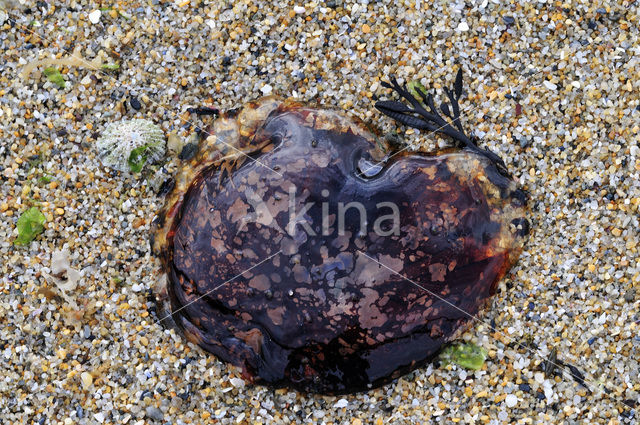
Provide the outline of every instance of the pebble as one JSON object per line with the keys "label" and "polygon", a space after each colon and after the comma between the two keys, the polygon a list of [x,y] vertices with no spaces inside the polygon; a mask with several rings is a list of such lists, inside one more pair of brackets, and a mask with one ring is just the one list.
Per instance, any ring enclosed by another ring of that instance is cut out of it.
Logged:
{"label": "pebble", "polygon": [[266,96],[272,93],[273,87],[269,84],[265,84],[261,89],[262,94]]}
{"label": "pebble", "polygon": [[82,372],[81,374],[81,378],[82,382],[84,388],[87,389],[91,387],[93,383],[93,377],[90,373],[86,372]]}
{"label": "pebble", "polygon": [[335,408],[343,408],[347,406],[348,405],[348,401],[345,399],[343,398],[339,400],[332,406]]}
{"label": "pebble", "polygon": [[457,27],[457,30],[461,32],[465,32],[469,30],[470,29],[469,26],[466,21],[463,21],[459,23]]}
{"label": "pebble", "polygon": [[102,14],[100,10],[97,9],[89,13],[88,17],[91,23],[96,24],[100,21],[101,15]]}
{"label": "pebble", "polygon": [[148,407],[147,407],[145,412],[147,417],[156,421],[163,421],[164,419],[164,415],[162,411],[156,407],[154,406],[150,406]]}
{"label": "pebble", "polygon": [[296,14],[302,14],[306,13],[306,8],[302,6],[294,6],[294,8],[293,9]]}
{"label": "pebble", "polygon": [[186,161],[190,160],[194,157],[198,150],[198,145],[194,143],[186,143],[182,148],[178,157],[181,160]]}
{"label": "pebble", "polygon": [[555,90],[557,89],[557,85],[549,81],[544,81],[544,84],[547,89],[551,90]]}
{"label": "pebble", "polygon": [[507,407],[511,408],[515,407],[518,403],[518,399],[515,395],[511,394],[508,394],[505,399],[505,403]]}
{"label": "pebble", "polygon": [[133,96],[129,98],[130,105],[133,109],[137,111],[141,109],[141,104],[139,100],[134,96]]}

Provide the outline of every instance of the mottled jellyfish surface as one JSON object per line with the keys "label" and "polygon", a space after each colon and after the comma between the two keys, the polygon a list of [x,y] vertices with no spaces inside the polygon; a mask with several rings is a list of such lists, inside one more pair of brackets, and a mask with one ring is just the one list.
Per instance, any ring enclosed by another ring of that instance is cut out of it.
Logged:
{"label": "mottled jellyfish surface", "polygon": [[208,129],[197,156],[183,166],[156,222],[153,250],[161,259],[167,283],[156,292],[161,305],[188,339],[219,358],[242,368],[244,377],[255,382],[332,394],[360,391],[384,384],[430,361],[446,343],[457,337],[488,302],[499,281],[518,257],[528,230],[525,195],[494,158],[474,149],[459,147],[436,153],[392,151],[362,124],[344,114],[269,97],[248,104],[239,110],[220,115]]}

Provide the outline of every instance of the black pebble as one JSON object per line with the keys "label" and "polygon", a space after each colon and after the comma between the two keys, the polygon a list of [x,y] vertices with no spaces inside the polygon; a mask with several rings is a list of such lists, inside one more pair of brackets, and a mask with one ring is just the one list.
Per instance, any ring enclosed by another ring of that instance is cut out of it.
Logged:
{"label": "black pebble", "polygon": [[183,148],[178,157],[179,157],[180,160],[188,160],[192,159],[195,155],[197,151],[198,147],[195,143],[187,143]]}
{"label": "black pebble", "polygon": [[141,104],[140,102],[136,97],[132,96],[129,101],[130,104],[133,109],[137,111],[141,109]]}
{"label": "black pebble", "polygon": [[503,19],[504,23],[508,25],[513,25],[515,22],[515,18],[511,16],[504,16]]}
{"label": "black pebble", "polygon": [[519,385],[519,389],[524,392],[530,392],[531,390],[531,386],[527,383],[523,383]]}
{"label": "black pebble", "polygon": [[223,56],[222,63],[221,61],[222,66],[227,66],[231,65],[232,61],[230,57],[229,56],[225,56],[224,58]]}
{"label": "black pebble", "polygon": [[597,24],[594,20],[590,20],[588,23],[588,28],[592,30],[598,29],[597,28]]}

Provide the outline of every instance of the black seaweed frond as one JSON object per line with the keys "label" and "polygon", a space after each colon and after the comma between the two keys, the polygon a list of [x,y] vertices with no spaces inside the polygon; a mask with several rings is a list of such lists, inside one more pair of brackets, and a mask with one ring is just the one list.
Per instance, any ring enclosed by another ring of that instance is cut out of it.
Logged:
{"label": "black seaweed frond", "polygon": [[191,107],[187,109],[187,112],[191,114],[204,115],[219,115],[219,109],[214,107],[206,106],[202,106],[198,107]]}
{"label": "black seaweed frond", "polygon": [[[389,82],[382,82],[382,86],[393,90],[409,103],[411,107],[396,101],[382,101],[376,102],[375,107],[386,115],[403,124],[417,129],[440,133],[449,137],[463,146],[485,156],[490,159],[506,172],[506,166],[500,157],[488,150],[480,149],[472,138],[465,134],[461,121],[461,113],[459,105],[459,100],[462,94],[462,70],[459,69],[452,89],[444,88],[449,103],[443,102],[438,109],[434,102],[434,95],[426,92],[420,87],[416,87],[415,91],[422,100],[419,100],[408,90],[406,84],[400,85],[392,75]],[[440,112],[450,120],[445,119]]]}

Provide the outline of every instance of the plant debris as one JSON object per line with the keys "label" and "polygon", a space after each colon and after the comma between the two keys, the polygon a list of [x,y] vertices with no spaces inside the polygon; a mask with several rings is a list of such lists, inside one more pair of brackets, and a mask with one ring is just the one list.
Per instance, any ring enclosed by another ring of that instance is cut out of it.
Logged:
{"label": "plant debris", "polygon": [[39,209],[35,207],[32,207],[22,213],[17,222],[18,237],[15,241],[15,244],[20,245],[26,245],[35,239],[36,236],[44,231],[44,225],[46,218]]}
{"label": "plant debris", "polygon": [[456,344],[453,344],[445,348],[440,355],[440,359],[443,365],[454,363],[467,369],[476,370],[481,369],[486,359],[487,351],[482,347],[469,343],[460,343]]}
{"label": "plant debris", "polygon": [[49,81],[55,84],[60,88],[64,88],[66,85],[66,83],[62,75],[58,69],[51,67],[47,67],[44,71],[45,76],[47,77]]}

